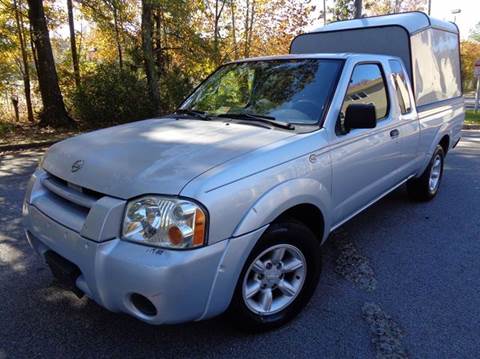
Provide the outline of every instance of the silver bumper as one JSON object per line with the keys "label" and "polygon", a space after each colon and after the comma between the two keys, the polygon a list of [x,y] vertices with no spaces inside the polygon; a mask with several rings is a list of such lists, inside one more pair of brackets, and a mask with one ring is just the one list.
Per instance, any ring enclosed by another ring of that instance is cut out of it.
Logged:
{"label": "silver bumper", "polygon": [[[99,304],[112,311],[127,313],[151,324],[175,323],[208,318],[221,313],[228,307],[239,275],[249,252],[266,227],[240,237],[228,239],[199,249],[181,251],[163,250],[123,241],[117,238],[103,242],[95,242],[85,238],[76,232],[59,224],[45,215],[32,205],[26,204],[24,208],[24,217],[28,240],[34,249],[43,256],[50,249],[78,266],[81,273],[76,282],[77,287]],[[139,294],[147,298],[155,307],[156,315],[146,315],[132,303],[132,294]]]}

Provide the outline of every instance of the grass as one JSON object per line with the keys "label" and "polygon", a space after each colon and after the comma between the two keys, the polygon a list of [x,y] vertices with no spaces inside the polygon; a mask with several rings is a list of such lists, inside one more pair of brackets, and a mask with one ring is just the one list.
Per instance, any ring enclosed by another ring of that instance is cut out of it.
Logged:
{"label": "grass", "polygon": [[466,112],[465,123],[468,124],[480,124],[480,110],[476,113],[472,110],[467,110]]}

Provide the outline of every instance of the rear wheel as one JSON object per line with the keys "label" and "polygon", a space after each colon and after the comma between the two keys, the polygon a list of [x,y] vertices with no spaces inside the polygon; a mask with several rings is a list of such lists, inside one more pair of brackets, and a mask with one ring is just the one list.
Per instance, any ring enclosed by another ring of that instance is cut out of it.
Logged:
{"label": "rear wheel", "polygon": [[413,178],[407,182],[407,187],[410,197],[416,200],[423,201],[427,201],[433,199],[438,192],[443,174],[444,160],[444,149],[438,144],[434,153],[428,166],[419,178]]}
{"label": "rear wheel", "polygon": [[316,288],[321,268],[319,244],[314,234],[301,223],[293,222],[272,224],[262,237],[252,251],[245,264],[237,284],[233,299],[229,309],[229,315],[235,325],[243,330],[252,331],[263,331],[278,327],[295,317],[307,303]]}

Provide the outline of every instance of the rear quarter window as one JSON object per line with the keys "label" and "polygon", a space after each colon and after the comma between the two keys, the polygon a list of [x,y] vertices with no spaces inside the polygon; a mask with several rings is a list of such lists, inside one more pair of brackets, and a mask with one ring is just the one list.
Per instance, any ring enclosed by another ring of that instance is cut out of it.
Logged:
{"label": "rear quarter window", "polygon": [[410,113],[412,109],[411,104],[406,77],[401,64],[398,60],[389,60],[390,69],[392,74],[393,82],[395,86],[397,98],[401,113],[404,114]]}

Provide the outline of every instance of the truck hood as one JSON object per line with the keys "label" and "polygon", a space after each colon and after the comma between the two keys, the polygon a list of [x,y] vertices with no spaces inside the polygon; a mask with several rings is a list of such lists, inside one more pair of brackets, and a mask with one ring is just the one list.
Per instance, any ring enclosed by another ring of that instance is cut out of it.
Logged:
{"label": "truck hood", "polygon": [[48,172],[73,184],[108,195],[125,199],[150,193],[177,195],[189,181],[214,167],[259,148],[292,136],[293,132],[274,130],[249,125],[219,122],[209,122],[197,120],[186,120],[166,118],[137,122],[92,132],[71,138],[56,144],[49,149],[43,161],[42,167]]}

